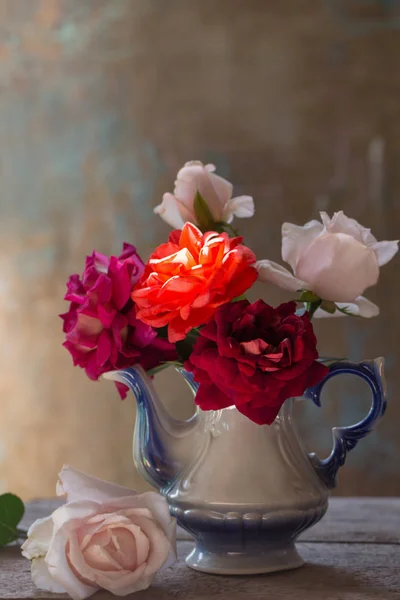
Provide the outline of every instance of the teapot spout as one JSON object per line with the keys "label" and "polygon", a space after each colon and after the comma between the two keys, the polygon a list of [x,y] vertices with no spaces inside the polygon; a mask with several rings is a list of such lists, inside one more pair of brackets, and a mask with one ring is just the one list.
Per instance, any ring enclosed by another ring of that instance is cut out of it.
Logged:
{"label": "teapot spout", "polygon": [[128,386],[133,393],[137,403],[137,412],[134,436],[133,454],[135,464],[140,474],[153,486],[160,490],[168,488],[199,448],[201,434],[199,426],[199,416],[197,411],[189,420],[178,420],[169,415],[155,390],[152,382],[142,367],[137,366],[125,369],[106,373],[102,377],[119,382]]}

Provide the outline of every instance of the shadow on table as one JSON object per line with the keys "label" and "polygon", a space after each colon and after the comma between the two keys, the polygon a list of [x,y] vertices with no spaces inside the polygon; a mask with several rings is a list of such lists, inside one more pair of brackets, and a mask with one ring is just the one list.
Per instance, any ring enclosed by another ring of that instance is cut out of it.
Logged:
{"label": "shadow on table", "polygon": [[[341,568],[308,563],[301,569],[259,576],[223,576],[202,574],[189,569],[183,563],[179,563],[167,571],[159,575],[149,589],[131,596],[137,600],[164,600],[168,599],[205,600],[216,598],[223,600],[263,600],[267,598],[274,600],[323,600],[381,600],[400,599],[397,575],[383,585],[375,576],[367,572],[351,573]],[[104,591],[93,596],[94,600],[110,600],[110,596]]]}

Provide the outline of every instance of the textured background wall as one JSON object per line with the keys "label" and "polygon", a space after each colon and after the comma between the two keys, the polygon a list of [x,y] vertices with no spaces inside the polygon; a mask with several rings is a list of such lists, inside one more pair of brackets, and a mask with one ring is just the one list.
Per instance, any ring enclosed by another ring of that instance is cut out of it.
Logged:
{"label": "textured background wall", "polygon": [[[241,230],[260,257],[280,260],[280,225],[283,220],[304,223],[322,209],[331,212],[341,208],[370,227],[381,240],[399,238],[400,152],[400,16],[399,3],[355,0],[265,2],[257,0],[0,0],[0,486],[28,497],[53,493],[57,473],[63,461],[121,483],[143,486],[132,467],[130,447],[134,420],[133,400],[121,403],[108,383],[89,383],[82,372],[73,369],[69,355],[61,347],[61,324],[56,315],[65,308],[62,298],[68,273],[81,270],[84,256],[95,248],[105,253],[118,250],[124,238],[138,245],[144,256],[168,234],[168,227],[151,213],[164,191],[171,189],[175,172],[184,161],[194,158],[215,162],[221,174],[233,178],[238,193],[248,192],[256,198],[257,218],[240,224]],[[390,412],[380,428],[353,453],[341,477],[339,494],[400,494],[399,447],[398,298],[400,294],[399,262],[395,260],[383,271],[380,286],[368,295],[382,307],[382,315],[373,321],[345,320],[317,324],[321,353],[357,359],[385,354],[391,402]],[[331,424],[352,422],[365,412],[367,403],[356,384],[346,382],[333,390],[322,409],[304,406],[300,417],[310,448],[329,449]],[[166,401],[178,412],[182,387],[170,373],[161,376]],[[257,290],[270,303],[285,299],[278,291],[264,287]]]}

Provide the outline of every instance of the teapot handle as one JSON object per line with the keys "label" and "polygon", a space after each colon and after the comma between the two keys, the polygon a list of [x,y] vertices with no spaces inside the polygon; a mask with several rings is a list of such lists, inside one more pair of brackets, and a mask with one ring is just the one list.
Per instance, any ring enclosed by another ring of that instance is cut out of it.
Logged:
{"label": "teapot handle", "polygon": [[382,357],[378,359],[356,363],[345,361],[339,361],[331,364],[329,374],[316,386],[307,390],[304,395],[312,400],[317,406],[321,406],[320,397],[323,389],[328,380],[335,376],[342,374],[353,374],[366,381],[372,391],[372,402],[370,410],[364,419],[354,425],[345,427],[336,427],[332,428],[333,446],[330,456],[325,459],[319,459],[315,453],[308,454],[314,469],[327,487],[332,488],[336,486],[336,476],[339,469],[346,462],[347,452],[355,447],[360,439],[364,438],[376,425],[385,412],[386,406],[386,388],[383,370],[384,361]]}

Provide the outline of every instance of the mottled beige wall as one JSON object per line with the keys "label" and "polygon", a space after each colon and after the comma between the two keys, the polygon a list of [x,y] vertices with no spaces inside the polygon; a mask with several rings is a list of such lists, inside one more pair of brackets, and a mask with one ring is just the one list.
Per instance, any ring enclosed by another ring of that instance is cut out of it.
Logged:
{"label": "mottled beige wall", "polygon": [[[259,256],[279,260],[280,226],[283,219],[303,223],[322,209],[332,211],[341,208],[371,227],[379,238],[399,238],[400,150],[400,30],[394,3],[354,1],[176,0],[0,0],[0,404],[0,486],[28,497],[53,494],[58,468],[66,461],[99,476],[143,487],[132,466],[130,449],[134,417],[133,401],[120,402],[109,383],[89,383],[82,372],[72,368],[70,357],[62,347],[61,324],[56,315],[65,308],[62,298],[68,273],[81,270],[84,255],[95,248],[106,253],[118,250],[123,239],[136,243],[145,257],[153,246],[164,239],[169,229],[151,213],[164,191],[171,188],[175,172],[184,161],[193,158],[211,161],[237,184],[237,191],[255,195],[258,217],[239,226]],[[384,270],[379,288],[369,294],[382,308],[382,316],[372,322],[342,320],[318,325],[322,353],[358,359],[385,354],[392,406],[381,428],[353,453],[342,476],[339,493],[400,494],[398,423],[398,299],[400,292],[398,259]],[[308,423],[308,441],[311,447],[329,447],[329,424],[349,422],[361,416],[365,405],[354,385],[342,385],[340,400],[331,399],[321,412],[310,407],[302,421]],[[178,412],[184,388],[168,375],[163,375],[162,388],[167,401]],[[259,288],[260,295],[272,303],[285,298],[277,290]]]}

